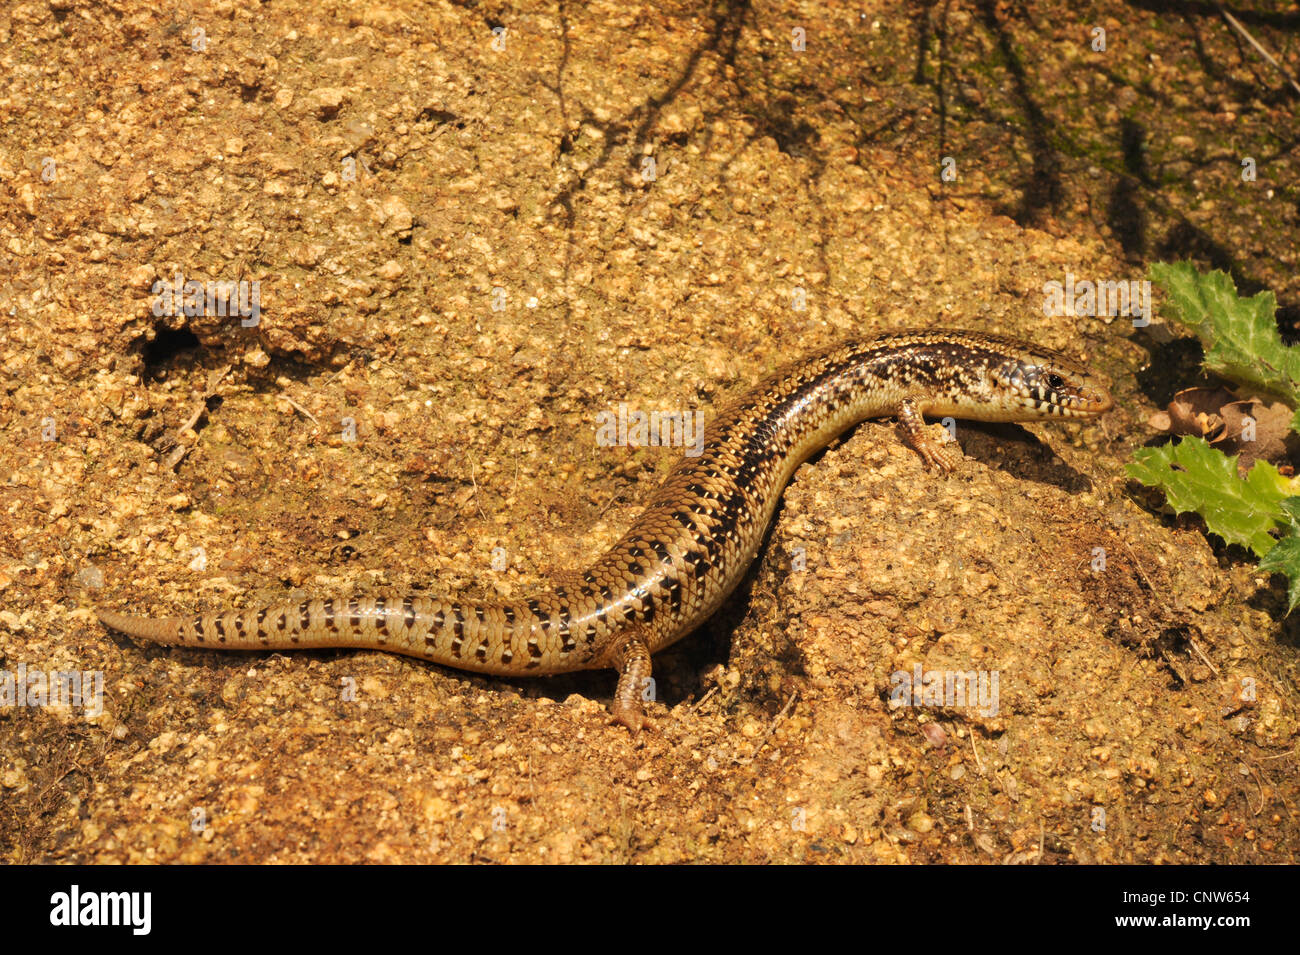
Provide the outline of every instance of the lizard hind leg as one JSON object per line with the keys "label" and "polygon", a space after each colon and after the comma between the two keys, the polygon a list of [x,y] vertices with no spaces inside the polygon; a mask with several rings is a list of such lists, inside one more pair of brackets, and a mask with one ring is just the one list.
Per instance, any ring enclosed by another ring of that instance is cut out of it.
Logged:
{"label": "lizard hind leg", "polygon": [[[645,713],[644,703],[655,699],[654,685],[648,635],[640,625],[634,625],[612,636],[610,645],[601,655],[602,663],[616,670],[619,676],[610,711],[615,722],[624,725],[635,735],[643,728],[653,728]],[[569,598],[576,594],[593,592],[593,584],[583,572],[569,569],[551,571],[547,576],[557,596]]]}
{"label": "lizard hind leg", "polygon": [[615,721],[625,726],[635,734],[648,724],[643,702],[654,699],[654,682],[651,676],[652,669],[651,656],[645,633],[638,626],[619,635],[607,658],[609,664],[619,672],[618,680],[611,706],[611,715]]}

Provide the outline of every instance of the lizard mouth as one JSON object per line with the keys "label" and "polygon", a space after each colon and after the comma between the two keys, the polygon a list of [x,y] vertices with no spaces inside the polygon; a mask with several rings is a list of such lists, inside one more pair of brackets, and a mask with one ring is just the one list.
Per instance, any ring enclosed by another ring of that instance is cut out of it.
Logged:
{"label": "lizard mouth", "polygon": [[1025,387],[1019,387],[1022,405],[1044,416],[1056,416],[1076,418],[1089,418],[1101,415],[1114,407],[1114,400],[1106,389],[1095,385],[1076,385],[1053,391],[1036,387]]}
{"label": "lizard mouth", "polygon": [[1093,416],[1102,414],[1114,408],[1114,401],[1108,390],[1098,385],[1090,385],[1081,389],[1077,396],[1079,411],[1084,414]]}
{"label": "lizard mouth", "polygon": [[1065,415],[1093,417],[1104,413],[1114,408],[1114,402],[1112,397],[1106,389],[1093,385],[1077,388],[1067,399],[1063,406]]}

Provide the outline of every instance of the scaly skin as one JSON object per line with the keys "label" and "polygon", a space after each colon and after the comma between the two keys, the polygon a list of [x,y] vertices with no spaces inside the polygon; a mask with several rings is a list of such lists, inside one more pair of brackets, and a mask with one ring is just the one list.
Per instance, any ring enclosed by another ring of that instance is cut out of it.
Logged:
{"label": "scaly skin", "polygon": [[532,676],[592,668],[615,668],[620,674],[611,709],[615,718],[636,732],[645,721],[641,698],[651,672],[650,656],[703,624],[736,587],[754,557],[794,469],[833,438],[864,419],[898,415],[908,441],[930,466],[951,471],[960,455],[925,432],[922,414],[988,421],[1018,421],[1096,417],[1113,406],[1108,392],[1087,370],[1065,356],[1015,340],[972,332],[913,330],[842,344],[785,367],[729,406],[706,429],[702,455],[682,458],[624,537],[580,576],[526,600],[480,603],[397,594],[361,597],[342,595],[228,613],[152,619],[99,610],[102,623],[131,636],[165,644],[218,649],[258,650],[354,647],[387,650],[479,673]]}

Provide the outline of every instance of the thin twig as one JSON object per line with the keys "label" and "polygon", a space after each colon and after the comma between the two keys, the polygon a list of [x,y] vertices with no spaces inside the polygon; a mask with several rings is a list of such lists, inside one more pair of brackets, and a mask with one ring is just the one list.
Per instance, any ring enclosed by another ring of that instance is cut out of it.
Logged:
{"label": "thin twig", "polygon": [[313,414],[293,399],[286,393],[281,393],[279,397],[285,401],[315,424],[319,431],[321,427],[319,421]]}
{"label": "thin twig", "polygon": [[231,366],[228,365],[209,376],[204,392],[196,404],[189,418],[177,429],[171,450],[164,462],[169,469],[174,469],[194,445],[183,444],[181,438],[184,433],[193,428],[207,411],[207,402],[215,395],[217,386],[230,370]]}
{"label": "thin twig", "polygon": [[1216,677],[1220,677],[1220,672],[1193,638],[1189,636],[1187,639],[1189,644],[1196,652],[1209,669],[1213,672]]}
{"label": "thin twig", "polygon": [[733,757],[733,764],[742,765],[755,761],[780,722],[787,714],[793,705],[798,695],[798,691],[794,691],[783,707],[773,719],[753,755],[749,757]]}
{"label": "thin twig", "polygon": [[701,706],[711,698],[718,691],[718,687],[715,685],[698,701],[691,707],[691,712],[697,712]]}
{"label": "thin twig", "polygon": [[982,777],[985,773],[984,767],[975,743],[975,733],[972,731],[969,736],[976,762],[978,770]]}
{"label": "thin twig", "polygon": [[488,520],[479,500],[479,488],[477,484],[476,475],[477,466],[474,458],[472,452],[467,451],[466,456],[470,463],[471,467],[471,478],[474,489],[474,501],[481,517],[486,522]]}
{"label": "thin twig", "polygon": [[1138,559],[1126,540],[1121,537],[1119,539],[1129,554],[1132,559],[1134,568],[1156,598],[1168,609],[1168,605],[1163,596],[1150,580],[1144,572]]}
{"label": "thin twig", "polygon": [[1288,82],[1296,92],[1300,94],[1300,85],[1274,57],[1254,38],[1238,20],[1225,10],[1223,6],[1216,2],[1215,6],[1226,21],[1244,37],[1266,61],[1276,69]]}
{"label": "thin twig", "polygon": [[[1242,763],[1249,771],[1257,784],[1261,801],[1260,807],[1252,812],[1254,816],[1260,815],[1267,802],[1267,798],[1262,779],[1254,767],[1247,763]],[[1249,796],[1243,787],[1243,794],[1245,798],[1249,810]]]}
{"label": "thin twig", "polygon": [[1300,749],[1293,749],[1293,750],[1278,754],[1269,755],[1258,757],[1262,760],[1268,760],[1285,758],[1300,753]]}

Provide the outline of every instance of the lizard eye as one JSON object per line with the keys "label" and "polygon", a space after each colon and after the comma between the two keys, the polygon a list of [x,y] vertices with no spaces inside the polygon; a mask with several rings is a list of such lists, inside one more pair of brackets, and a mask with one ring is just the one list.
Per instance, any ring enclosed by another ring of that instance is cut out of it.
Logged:
{"label": "lizard eye", "polygon": [[1065,383],[1064,379],[1058,374],[1052,373],[1045,376],[1044,381],[1048,388],[1054,391],[1060,390],[1064,387]]}

